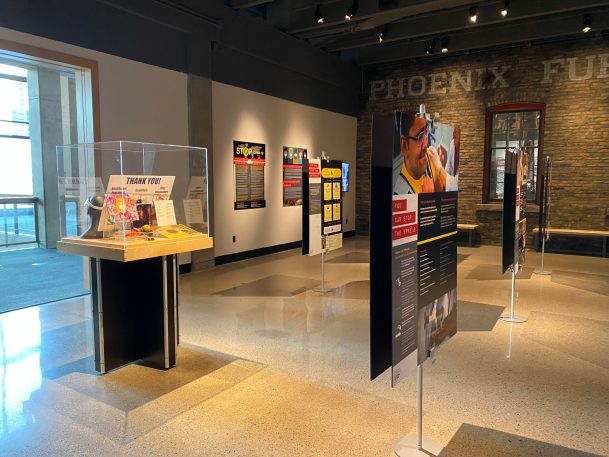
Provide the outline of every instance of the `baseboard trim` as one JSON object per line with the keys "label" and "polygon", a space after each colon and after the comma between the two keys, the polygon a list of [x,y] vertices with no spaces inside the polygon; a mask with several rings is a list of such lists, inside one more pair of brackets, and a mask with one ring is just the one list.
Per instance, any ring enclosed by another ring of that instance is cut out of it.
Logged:
{"label": "baseboard trim", "polygon": [[[215,266],[253,258],[285,251],[302,247],[302,240],[293,242],[277,245],[231,254],[215,257]],[[343,237],[346,238],[356,236],[356,230],[346,232],[343,232]]]}
{"label": "baseboard trim", "polygon": [[253,258],[298,248],[302,247],[302,241],[297,241],[278,245],[276,245],[247,251],[215,257],[215,264],[216,266],[229,263]]}
{"label": "baseboard trim", "polygon": [[184,274],[192,272],[192,264],[190,263],[186,263],[188,264],[180,264],[179,267],[179,272],[180,274]]}

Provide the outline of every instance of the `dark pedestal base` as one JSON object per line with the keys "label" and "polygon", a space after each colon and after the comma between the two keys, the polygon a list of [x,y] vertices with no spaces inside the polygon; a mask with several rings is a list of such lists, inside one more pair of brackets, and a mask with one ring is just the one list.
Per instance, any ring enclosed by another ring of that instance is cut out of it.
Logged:
{"label": "dark pedestal base", "polygon": [[177,255],[172,255],[129,262],[121,262],[95,258],[91,258],[91,271],[95,356],[95,369],[101,373],[138,361],[148,366],[160,369],[168,369],[176,365],[178,288]]}

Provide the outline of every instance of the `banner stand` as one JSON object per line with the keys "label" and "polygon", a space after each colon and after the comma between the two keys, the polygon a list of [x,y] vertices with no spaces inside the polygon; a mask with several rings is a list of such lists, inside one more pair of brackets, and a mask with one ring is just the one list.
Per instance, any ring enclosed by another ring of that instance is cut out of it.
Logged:
{"label": "banner stand", "polygon": [[321,293],[326,293],[330,292],[334,290],[333,288],[327,288],[325,287],[324,278],[325,280],[324,273],[324,264],[326,249],[321,250],[321,282],[320,286],[313,287],[313,291]]}
{"label": "banner stand", "polygon": [[423,408],[423,363],[419,363],[417,371],[417,380],[418,384],[417,389],[418,398],[417,413],[417,434],[404,436],[397,441],[394,446],[394,452],[399,457],[440,457],[445,455],[444,450],[444,446],[432,439],[423,436],[423,426],[422,422]]}
{"label": "banner stand", "polygon": [[542,170],[543,174],[541,178],[541,199],[539,229],[538,236],[541,237],[542,242],[541,259],[541,267],[534,270],[533,274],[544,275],[552,275],[552,270],[544,270],[545,241],[549,239],[548,225],[549,223],[549,217],[551,198],[550,200],[551,182],[552,164],[550,156],[545,156],[543,160],[545,162]]}
{"label": "banner stand", "polygon": [[535,274],[542,275],[550,275],[552,274],[552,270],[544,270],[544,262],[545,246],[546,236],[543,236],[542,239],[541,261],[541,265],[540,268],[536,268],[533,273]]}
{"label": "banner stand", "polygon": [[506,322],[515,323],[523,323],[527,321],[527,318],[514,314],[515,303],[516,289],[516,279],[514,265],[509,265],[512,273],[511,294],[511,304],[510,315],[502,315],[499,319]]}

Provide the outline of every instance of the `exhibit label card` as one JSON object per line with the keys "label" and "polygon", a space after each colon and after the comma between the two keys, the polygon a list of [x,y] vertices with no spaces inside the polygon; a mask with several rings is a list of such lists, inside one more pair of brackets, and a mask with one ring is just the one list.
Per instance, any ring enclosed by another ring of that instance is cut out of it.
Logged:
{"label": "exhibit label card", "polygon": [[188,225],[201,224],[205,223],[202,204],[200,199],[187,199],[183,200],[183,204],[186,223]]}
{"label": "exhibit label card", "polygon": [[175,211],[174,207],[173,200],[154,200],[157,222],[158,226],[163,227],[164,226],[175,225],[177,224],[176,220]]}
{"label": "exhibit label card", "polygon": [[106,192],[106,194],[128,194],[133,195],[136,200],[141,200],[151,202],[154,200],[165,200],[170,198],[175,179],[175,176],[126,175],[110,175]]}

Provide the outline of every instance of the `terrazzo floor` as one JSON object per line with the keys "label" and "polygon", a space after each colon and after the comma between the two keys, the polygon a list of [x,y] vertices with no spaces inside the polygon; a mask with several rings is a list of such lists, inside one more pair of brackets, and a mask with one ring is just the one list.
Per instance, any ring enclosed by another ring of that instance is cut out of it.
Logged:
{"label": "terrazzo floor", "polygon": [[[391,456],[393,444],[400,436],[416,431],[416,372],[392,389],[388,372],[371,382],[369,376],[368,287],[367,238],[347,238],[344,248],[327,256],[326,279],[333,292],[323,295],[310,290],[319,283],[320,259],[289,251],[181,276],[180,343],[177,368],[164,372],[134,364],[99,377],[93,370],[92,325],[88,297],[0,314],[0,456]],[[424,364],[424,433],[445,445],[447,457],[505,456],[576,457],[609,456],[609,259],[547,254],[545,264],[554,274],[542,277],[531,273],[540,261],[538,253],[527,253],[527,268],[517,282],[517,313],[528,318],[525,324],[510,324],[497,320],[509,304],[510,278],[499,273],[500,249],[495,247],[459,248],[459,333]]]}

